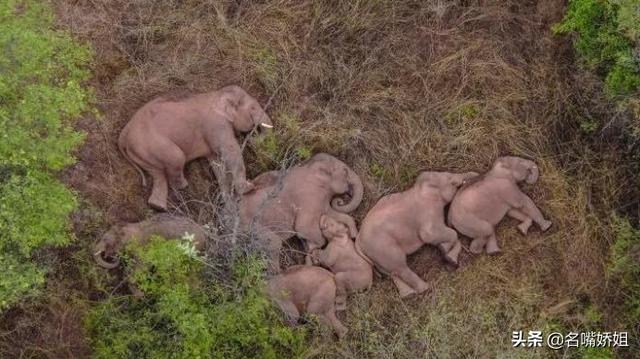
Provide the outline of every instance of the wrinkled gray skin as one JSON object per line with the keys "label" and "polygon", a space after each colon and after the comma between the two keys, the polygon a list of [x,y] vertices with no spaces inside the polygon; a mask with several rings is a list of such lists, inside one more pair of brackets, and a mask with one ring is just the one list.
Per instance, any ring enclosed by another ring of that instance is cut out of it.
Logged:
{"label": "wrinkled gray skin", "polygon": [[517,227],[522,234],[526,235],[530,226],[535,222],[544,232],[553,224],[544,218],[542,214],[531,199],[519,189],[518,183],[523,181],[529,184],[533,184],[537,182],[539,175],[539,169],[534,162],[517,157],[508,156],[498,158],[490,171],[474,182],[458,191],[451,204],[448,216],[449,223],[460,233],[473,239],[470,245],[470,251],[477,254],[482,252],[485,247],[487,253],[494,254],[500,251],[495,233],[495,226],[507,215],[521,222]]}
{"label": "wrinkled gray skin", "polygon": [[127,160],[141,173],[143,185],[147,185],[142,168],[149,173],[153,179],[153,188],[148,202],[151,207],[163,211],[167,209],[168,184],[177,189],[184,189],[188,184],[184,174],[184,167],[187,162],[202,157],[207,157],[210,161],[222,191],[231,194],[231,185],[237,194],[242,194],[252,189],[252,184],[246,180],[245,168],[241,148],[236,138],[236,134],[248,132],[255,126],[271,128],[272,122],[257,101],[238,86],[227,86],[216,91],[194,95],[176,100],[161,97],[146,104],[137,111],[121,132],[118,142],[119,149]]}
{"label": "wrinkled gray skin", "polygon": [[344,337],[348,330],[338,319],[335,312],[336,284],[332,273],[321,267],[296,265],[270,279],[267,284],[267,293],[285,314],[290,325],[296,325],[301,315],[308,313],[318,315],[321,321],[332,327],[339,338]]}
{"label": "wrinkled gray skin", "polygon": [[445,225],[444,207],[451,201],[458,188],[466,181],[479,175],[475,173],[456,174],[444,172],[422,172],[418,177],[414,186],[403,192],[391,194],[380,199],[368,213],[362,223],[359,235],[356,240],[356,247],[365,257],[370,259],[381,271],[390,275],[398,289],[401,297],[424,292],[429,286],[407,266],[406,256],[415,252],[425,244],[430,244],[438,247],[449,262],[457,265],[461,244],[455,231]]}
{"label": "wrinkled gray skin", "polygon": [[179,239],[183,237],[185,233],[194,235],[193,245],[200,251],[204,250],[206,239],[206,235],[202,227],[190,219],[163,213],[161,213],[141,222],[133,223],[118,224],[111,227],[94,246],[93,253],[94,259],[98,265],[107,269],[111,269],[116,268],[119,264],[116,254],[132,241],[136,241],[143,243],[148,240],[153,236],[159,236],[168,239]]}
{"label": "wrinkled gray skin", "polygon": [[314,258],[316,258],[319,264],[329,269],[334,274],[337,288],[336,297],[336,310],[340,311],[346,309],[346,300],[348,294],[366,290],[371,287],[373,279],[373,268],[371,264],[357,252],[354,242],[350,237],[348,227],[344,224],[328,216],[321,216],[320,225],[323,236],[327,239],[328,243],[324,249],[319,249],[312,253]]}
{"label": "wrinkled gray skin", "polygon": [[[351,237],[358,235],[354,219],[346,214],[356,209],[363,197],[363,185],[356,173],[341,161],[330,155],[321,153],[315,155],[303,164],[293,167],[284,173],[273,171],[265,173],[254,179],[255,189],[243,195],[240,201],[240,223],[245,231],[253,231],[269,243],[269,250],[271,258],[271,269],[276,272],[280,271],[279,258],[282,241],[297,235],[304,239],[307,253],[324,246],[326,242],[320,230],[320,217],[324,214],[348,225]],[[348,194],[352,198],[346,203],[337,196]],[[306,263],[311,265],[311,258],[307,254]]]}

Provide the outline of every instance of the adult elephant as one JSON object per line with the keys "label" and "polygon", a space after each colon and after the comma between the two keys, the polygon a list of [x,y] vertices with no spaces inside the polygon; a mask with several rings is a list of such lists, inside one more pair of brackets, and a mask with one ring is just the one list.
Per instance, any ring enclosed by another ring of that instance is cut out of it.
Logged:
{"label": "adult elephant", "polygon": [[246,180],[246,174],[241,148],[236,138],[236,134],[248,132],[256,126],[272,128],[272,122],[255,98],[238,86],[227,86],[215,91],[194,95],[180,99],[158,98],[146,104],[135,113],[131,120],[123,129],[119,137],[118,146],[123,155],[140,173],[143,185],[147,185],[142,169],[147,171],[153,179],[152,193],[148,201],[150,206],[158,210],[166,210],[169,183],[173,188],[182,189],[188,185],[183,170],[187,162],[200,157],[207,157],[212,163],[214,171],[223,192],[231,193],[231,185],[239,195],[252,189],[252,184]]}
{"label": "adult elephant", "polygon": [[535,222],[544,232],[553,224],[544,218],[542,214],[531,199],[518,188],[518,183],[523,182],[533,184],[537,182],[539,175],[538,166],[533,161],[513,156],[505,156],[497,159],[492,168],[477,181],[461,189],[454,198],[451,204],[448,216],[449,223],[462,234],[473,239],[470,245],[470,251],[477,254],[482,252],[486,246],[486,252],[490,254],[498,253],[499,249],[495,232],[495,226],[507,215],[521,222],[518,226],[519,231],[526,235],[530,226]]}
{"label": "adult elephant", "polygon": [[358,175],[344,163],[331,155],[321,153],[315,155],[307,161],[284,172],[273,171],[265,173],[255,178],[253,182],[256,186],[254,190],[243,195],[240,201],[240,224],[245,230],[254,232],[269,242],[269,248],[273,269],[279,272],[279,254],[283,241],[297,234],[304,239],[307,253],[306,262],[311,265],[311,259],[308,254],[315,249],[320,248],[326,243],[320,228],[320,219],[323,214],[347,225],[351,236],[358,235],[354,219],[346,214],[356,209],[363,199],[363,185]]}

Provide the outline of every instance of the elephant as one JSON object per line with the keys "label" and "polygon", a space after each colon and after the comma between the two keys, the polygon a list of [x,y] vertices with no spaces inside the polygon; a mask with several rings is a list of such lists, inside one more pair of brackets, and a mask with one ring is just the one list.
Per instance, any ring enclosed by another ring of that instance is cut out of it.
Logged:
{"label": "elephant", "polygon": [[193,95],[179,99],[160,97],[149,102],[139,109],[121,131],[118,141],[118,146],[122,154],[136,169],[140,174],[143,186],[147,186],[143,168],[153,177],[153,188],[147,203],[153,208],[160,211],[166,211],[169,184],[175,189],[182,189],[189,185],[184,175],[184,167],[186,163],[197,158],[206,157],[211,163],[222,192],[231,194],[231,182],[237,195],[244,193],[252,189],[252,184],[246,180],[246,172],[241,149],[235,134],[250,132],[256,125],[260,128],[273,128],[271,120],[257,101],[239,86],[231,85],[215,91]]}
{"label": "elephant", "polygon": [[138,241],[144,243],[154,236],[160,236],[167,239],[180,239],[187,233],[193,235],[193,244],[197,250],[203,251],[207,238],[204,230],[201,226],[190,219],[165,213],[160,213],[146,220],[135,223],[123,223],[112,226],[101,238],[95,245],[93,251],[94,259],[99,266],[108,269],[112,269],[119,266],[119,261],[115,255],[132,241]]}
{"label": "elephant", "polygon": [[353,241],[349,235],[348,227],[344,224],[326,215],[322,215],[320,221],[320,225],[323,236],[327,239],[328,243],[325,249],[317,249],[313,255],[317,260],[319,264],[329,269],[334,273],[337,288],[336,297],[336,310],[340,311],[346,309],[346,300],[347,294],[360,291],[367,290],[371,287],[373,279],[373,271],[372,264],[357,252]]}
{"label": "elephant", "polygon": [[495,226],[507,215],[521,222],[516,228],[525,236],[534,221],[544,232],[551,226],[552,222],[545,219],[540,211],[529,197],[520,190],[518,183],[523,181],[529,184],[533,184],[537,182],[539,175],[538,166],[532,161],[513,156],[505,156],[497,159],[490,170],[477,180],[460,189],[452,201],[448,215],[448,223],[463,235],[473,238],[469,250],[476,254],[480,253],[485,249],[488,254],[494,254],[500,251],[495,233]]}
{"label": "elephant", "polygon": [[336,284],[332,273],[325,269],[317,266],[295,265],[268,280],[266,289],[269,296],[285,314],[290,324],[295,325],[303,313],[317,314],[322,322],[332,327],[339,338],[344,337],[348,330],[337,318],[335,310]]}
{"label": "elephant", "polygon": [[[308,254],[326,243],[320,229],[320,218],[324,213],[347,225],[351,236],[357,236],[357,230],[354,219],[347,214],[358,207],[363,197],[363,184],[357,174],[339,159],[324,153],[320,153],[313,156],[305,162],[291,168],[285,172],[272,171],[259,175],[253,182],[259,184],[253,190],[243,195],[239,201],[240,225],[246,231],[252,231],[268,242],[271,266],[274,271],[279,272],[279,254],[283,241],[297,234],[305,240],[305,247],[307,254],[306,263],[311,265],[311,258]],[[346,201],[340,195],[346,195],[351,198]]]}
{"label": "elephant", "polygon": [[443,172],[425,172],[419,174],[414,185],[406,191],[383,196],[365,216],[356,240],[356,249],[372,261],[381,272],[390,275],[402,297],[426,291],[429,286],[407,266],[406,256],[415,252],[425,244],[437,245],[447,261],[455,265],[458,265],[458,257],[462,247],[455,230],[446,226],[444,208],[453,198],[458,188],[479,174],[472,172],[458,174]]}

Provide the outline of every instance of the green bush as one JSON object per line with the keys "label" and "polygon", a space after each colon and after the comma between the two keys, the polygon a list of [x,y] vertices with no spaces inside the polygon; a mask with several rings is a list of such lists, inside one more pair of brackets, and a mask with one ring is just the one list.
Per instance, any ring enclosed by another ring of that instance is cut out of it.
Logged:
{"label": "green bush", "polygon": [[636,228],[626,219],[616,217],[614,221],[614,226],[616,233],[616,239],[610,249],[610,262],[608,270],[609,276],[620,288],[624,294],[626,309],[626,320],[629,324],[640,323],[640,229]]}
{"label": "green bush", "polygon": [[640,30],[640,4],[633,0],[571,0],[566,15],[562,22],[553,28],[558,33],[574,33],[578,34],[575,44],[576,49],[581,57],[590,68],[597,71],[605,77],[606,88],[612,96],[630,96],[637,95],[640,88],[640,55],[638,51],[638,34]]}
{"label": "green bush", "polygon": [[88,47],[79,45],[68,35],[54,29],[54,20],[48,3],[34,0],[0,0],[0,91],[0,265],[5,270],[0,281],[0,312],[28,296],[37,294],[47,269],[32,260],[33,252],[47,246],[63,246],[71,241],[68,231],[68,215],[76,206],[75,196],[55,176],[55,172],[75,162],[71,153],[84,137],[70,126],[70,121],[86,111],[92,94],[81,85],[89,76],[87,66],[93,55]]}
{"label": "green bush", "polygon": [[130,258],[136,258],[130,278],[144,294],[144,298],[113,296],[96,306],[87,317],[87,325],[91,335],[95,358],[238,358],[289,358],[301,356],[303,352],[303,333],[286,326],[281,322],[279,313],[273,309],[268,299],[262,294],[264,261],[253,258],[238,259],[233,266],[231,283],[224,285],[218,281],[203,279],[208,266],[204,259],[196,256],[177,241],[168,241],[157,238],[144,247],[130,247]]}

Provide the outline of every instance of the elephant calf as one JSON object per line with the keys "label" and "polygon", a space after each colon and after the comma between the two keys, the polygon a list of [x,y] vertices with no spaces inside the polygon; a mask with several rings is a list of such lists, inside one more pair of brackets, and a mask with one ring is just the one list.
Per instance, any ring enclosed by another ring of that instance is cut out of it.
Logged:
{"label": "elephant calf", "polygon": [[477,173],[456,174],[443,172],[423,172],[418,177],[414,186],[404,192],[391,194],[380,199],[365,217],[356,241],[356,247],[382,271],[390,275],[398,289],[401,297],[424,292],[427,288],[427,284],[407,266],[406,256],[416,251],[425,244],[437,245],[448,261],[457,265],[461,246],[455,231],[445,225],[444,207],[451,201],[458,188],[467,180],[477,176]]}
{"label": "elephant calf", "polygon": [[332,273],[321,267],[297,265],[289,268],[285,271],[269,280],[267,284],[267,293],[277,304],[287,317],[290,324],[296,325],[301,315],[306,313],[317,314],[322,322],[332,327],[340,339],[349,331],[338,319],[335,312],[336,284]]}
{"label": "elephant calf", "polygon": [[161,213],[141,222],[133,223],[118,224],[111,227],[96,244],[94,248],[94,258],[98,265],[105,268],[110,269],[116,268],[119,264],[116,254],[126,246],[130,241],[139,241],[143,243],[154,236],[160,236],[167,239],[178,239],[183,237],[186,233],[194,236],[193,242],[196,248],[200,251],[204,250],[204,246],[206,241],[206,235],[202,226],[187,218]]}
{"label": "elephant calf", "polygon": [[494,227],[507,215],[521,222],[518,226],[519,231],[526,235],[530,226],[535,222],[544,232],[553,224],[544,218],[542,214],[531,199],[519,189],[518,183],[524,181],[529,184],[533,184],[537,182],[539,175],[539,169],[534,162],[514,156],[499,157],[490,171],[483,175],[481,179],[461,189],[454,198],[451,204],[448,216],[449,223],[462,234],[473,239],[470,246],[470,251],[477,254],[482,252],[486,246],[486,253],[493,254],[499,252],[497,240]]}
{"label": "elephant calf", "polygon": [[185,188],[188,184],[183,171],[186,163],[197,158],[204,157],[208,158],[212,164],[215,175],[223,192],[231,193],[231,184],[237,194],[243,194],[252,188],[251,183],[247,181],[241,147],[235,137],[236,133],[250,132],[254,126],[269,128],[273,127],[270,119],[257,101],[241,88],[237,86],[227,86],[215,91],[194,95],[180,99],[159,98],[151,101],[139,109],[123,129],[119,137],[118,146],[123,155],[140,173],[143,185],[147,185],[142,168],[149,173],[153,179],[152,191],[148,202],[151,207],[163,211],[167,209],[168,184],[177,189]]}
{"label": "elephant calf", "polygon": [[349,234],[349,230],[346,225],[328,216],[323,215],[320,220],[320,224],[321,230],[328,243],[324,250],[316,250],[315,254],[320,264],[328,268],[334,273],[337,288],[336,297],[336,310],[342,310],[346,309],[346,298],[348,293],[357,292],[371,288],[373,277],[373,272],[372,265],[356,251],[355,245]]}

